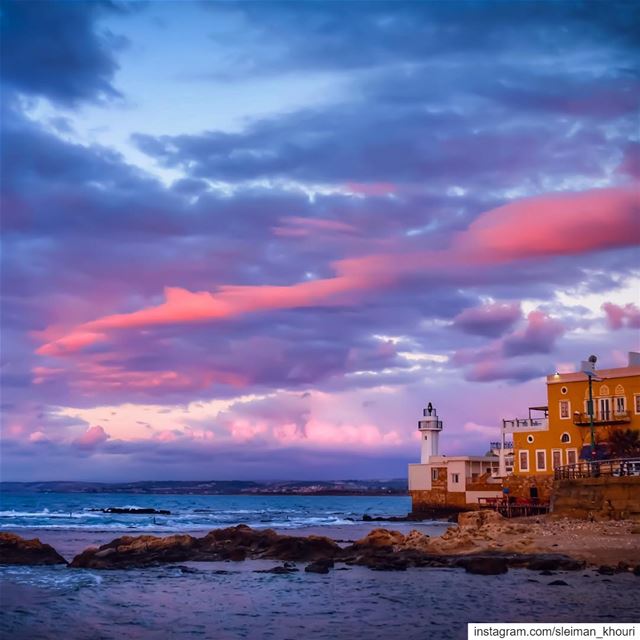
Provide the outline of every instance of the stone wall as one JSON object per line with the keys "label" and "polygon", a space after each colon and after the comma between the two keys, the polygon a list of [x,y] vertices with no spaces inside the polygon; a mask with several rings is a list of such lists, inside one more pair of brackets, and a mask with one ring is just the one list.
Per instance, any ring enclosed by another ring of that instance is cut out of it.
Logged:
{"label": "stone wall", "polygon": [[441,517],[449,515],[453,515],[471,508],[465,501],[465,492],[449,492],[444,489],[439,488],[428,490],[418,490],[410,491],[412,502],[412,514],[423,516],[428,515],[432,517]]}
{"label": "stone wall", "polygon": [[503,479],[503,486],[509,490],[508,493],[509,497],[515,497],[516,499],[527,500],[531,500],[531,489],[536,487],[538,496],[539,502],[547,502],[551,499],[551,495],[553,490],[553,476],[549,475],[511,475]]}
{"label": "stone wall", "polygon": [[608,519],[631,519],[640,520],[640,477],[600,477],[569,480],[559,480],[554,482],[554,492],[551,503],[551,511],[554,516],[587,519],[603,520]]}

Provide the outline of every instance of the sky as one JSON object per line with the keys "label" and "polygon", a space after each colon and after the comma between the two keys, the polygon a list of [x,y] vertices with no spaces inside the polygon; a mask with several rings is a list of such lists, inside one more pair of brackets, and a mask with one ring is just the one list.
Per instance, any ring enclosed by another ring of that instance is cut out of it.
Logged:
{"label": "sky", "polygon": [[625,366],[628,350],[640,350],[640,131],[639,6],[633,2],[403,2],[215,2],[5,1],[1,6],[2,52],[2,441],[2,480],[307,479],[406,477],[407,464],[419,460],[417,421],[430,401],[443,421],[442,454],[482,454],[498,436],[501,419],[526,416],[528,407],[546,403],[545,375],[574,369],[593,352],[602,368]]}

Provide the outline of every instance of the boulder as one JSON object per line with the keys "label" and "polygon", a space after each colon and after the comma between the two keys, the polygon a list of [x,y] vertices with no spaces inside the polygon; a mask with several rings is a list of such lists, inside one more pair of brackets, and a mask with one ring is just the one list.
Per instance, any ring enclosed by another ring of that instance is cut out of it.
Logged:
{"label": "boulder", "polygon": [[134,537],[126,536],[114,540],[97,548],[93,547],[86,549],[74,558],[70,564],[71,568],[84,568],[103,569],[152,566],[162,563],[181,562],[194,559],[198,540],[188,535],[174,535],[162,538],[148,535]]}
{"label": "boulder", "polygon": [[402,546],[405,542],[405,536],[399,532],[382,528],[377,528],[368,533],[366,536],[354,543],[353,548],[359,549],[361,548]]}
{"label": "boulder", "polygon": [[582,570],[585,566],[585,562],[562,554],[541,554],[536,556],[530,561],[526,565],[528,569],[538,571],[558,571],[560,570],[569,571]]}
{"label": "boulder", "polygon": [[571,586],[563,580],[555,580],[553,581],[548,583],[549,586]]}
{"label": "boulder", "polygon": [[50,545],[43,543],[37,538],[28,540],[14,534],[6,532],[0,532],[0,564],[39,565],[44,565],[67,564],[66,560]]}
{"label": "boulder", "polygon": [[601,565],[597,570],[599,574],[604,575],[613,575],[616,571],[615,567],[610,566],[606,565]]}
{"label": "boulder", "polygon": [[506,520],[498,512],[490,510],[483,510],[461,513],[458,517],[458,525],[461,530],[470,529],[479,529],[489,524],[502,524]]}
{"label": "boulder", "polygon": [[468,573],[484,575],[495,575],[507,573],[508,569],[508,563],[506,558],[498,556],[477,556],[475,557],[468,557],[460,559],[459,566],[463,566]]}
{"label": "boulder", "polygon": [[327,574],[330,569],[334,567],[334,561],[330,559],[321,559],[323,560],[318,560],[307,565],[304,572],[323,574]]}

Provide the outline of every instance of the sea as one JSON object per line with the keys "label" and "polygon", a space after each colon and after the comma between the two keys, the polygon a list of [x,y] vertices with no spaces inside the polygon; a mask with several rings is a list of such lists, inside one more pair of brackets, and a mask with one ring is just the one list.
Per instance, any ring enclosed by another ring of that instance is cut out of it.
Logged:
{"label": "sea", "polygon": [[[374,517],[405,516],[411,509],[411,499],[406,496],[372,496],[252,495],[186,495],[62,493],[15,493],[0,495],[0,531],[26,528],[51,529],[179,532],[184,531],[207,531],[214,528],[233,526],[241,523],[258,528],[292,529],[329,526],[348,526],[360,522],[365,514]],[[104,513],[100,510],[112,507],[140,509],[170,510],[170,515],[121,515]]]}
{"label": "sea", "polygon": [[[298,572],[282,575],[256,572],[281,563],[270,560],[251,560],[242,562],[183,563],[152,568],[103,571],[57,567],[0,566],[0,637],[18,640],[138,640],[191,639],[354,640],[429,639],[442,640],[467,638],[467,623],[486,622],[632,622],[640,620],[640,579],[630,573],[604,576],[591,569],[575,572],[554,572],[552,576],[517,568],[498,576],[470,575],[459,569],[432,568],[380,573],[366,568],[339,565],[327,575],[304,573],[304,563],[298,563]],[[69,559],[87,545],[106,542],[122,534],[188,532],[198,535],[213,528],[244,523],[254,527],[271,527],[281,532],[325,535],[347,542],[378,526],[406,530],[413,528],[438,536],[449,524],[441,522],[409,523],[361,522],[364,514],[383,517],[405,515],[411,507],[407,497],[297,496],[242,496],[87,494],[3,494],[0,515],[0,529],[47,541]],[[111,507],[155,508],[172,511],[167,516],[115,515],[93,510]]]}

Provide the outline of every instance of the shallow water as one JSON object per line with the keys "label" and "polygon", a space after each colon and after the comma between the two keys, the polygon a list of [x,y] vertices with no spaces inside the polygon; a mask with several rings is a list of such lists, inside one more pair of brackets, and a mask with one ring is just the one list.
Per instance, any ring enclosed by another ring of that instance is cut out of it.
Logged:
{"label": "shallow water", "polygon": [[[327,575],[307,574],[302,571],[286,576],[254,573],[254,569],[274,566],[273,561],[249,561],[240,563],[189,563],[142,570],[114,571],[73,570],[62,567],[0,567],[4,612],[0,622],[2,637],[21,639],[47,638],[102,639],[209,638],[220,640],[241,638],[290,639],[385,639],[466,638],[466,622],[499,621],[631,622],[640,619],[640,579],[630,574],[603,577],[591,571],[544,576],[525,570],[513,570],[502,576],[475,576],[456,569],[411,569],[405,572],[376,572],[360,567],[332,571]],[[547,583],[560,577],[570,586],[551,586]]]}

